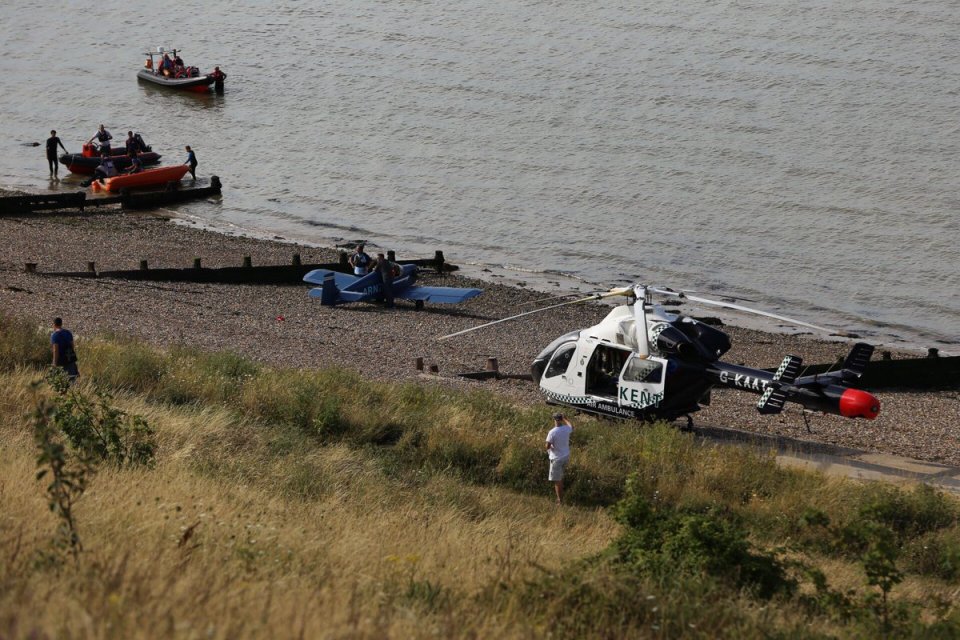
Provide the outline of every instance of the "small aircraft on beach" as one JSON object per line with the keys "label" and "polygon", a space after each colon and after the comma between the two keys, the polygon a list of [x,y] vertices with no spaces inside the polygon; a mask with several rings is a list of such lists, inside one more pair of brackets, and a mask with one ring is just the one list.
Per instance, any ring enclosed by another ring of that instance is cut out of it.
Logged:
{"label": "small aircraft on beach", "polygon": [[[305,274],[303,281],[320,286],[310,290],[309,297],[320,298],[321,305],[334,305],[343,303],[373,301],[383,298],[383,283],[379,273],[373,272],[363,276],[357,276],[324,269],[317,269]],[[408,264],[401,266],[399,275],[393,279],[393,298],[413,300],[417,309],[422,309],[425,302],[441,304],[456,304],[482,294],[482,289],[414,285],[417,275],[417,265]]]}
{"label": "small aircraft on beach", "polygon": [[615,307],[598,325],[566,334],[552,341],[532,362],[532,374],[549,403],[564,405],[586,412],[645,421],[687,419],[687,428],[694,424],[690,415],[709,403],[711,389],[718,386],[760,395],[757,408],[761,414],[779,414],[787,402],[799,403],[805,409],[855,418],[874,419],[880,412],[880,403],[871,393],[855,388],[875,348],[865,343],[856,343],[839,370],[815,375],[803,375],[801,358],[788,354],[775,372],[721,362],[720,357],[732,347],[728,335],[716,328],[653,303],[653,294],[748,312],[827,332],[825,328],[732,303],[712,300],[664,288],[636,284],[533,310],[441,337],[445,339],[549,309],[615,296],[627,296],[628,303]]}

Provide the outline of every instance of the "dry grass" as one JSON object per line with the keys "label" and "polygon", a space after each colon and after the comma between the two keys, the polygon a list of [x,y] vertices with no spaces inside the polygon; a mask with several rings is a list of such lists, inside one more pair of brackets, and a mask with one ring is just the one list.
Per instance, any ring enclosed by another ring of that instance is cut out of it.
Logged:
{"label": "dry grass", "polygon": [[[518,495],[501,488],[470,486],[452,477],[433,476],[420,488],[390,482],[375,458],[340,444],[269,461],[255,459],[264,441],[236,439],[237,421],[224,409],[160,408],[135,398],[120,398],[122,408],[145,415],[161,435],[159,463],[153,470],[102,470],[78,506],[78,523],[85,550],[80,567],[45,565],[40,557],[55,526],[35,477],[31,443],[25,420],[8,420],[29,410],[28,374],[21,373],[4,380],[0,411],[7,419],[2,430],[0,544],[5,564],[0,579],[0,636],[19,637],[37,633],[58,637],[377,637],[467,633],[501,636],[505,622],[475,611],[471,599],[494,583],[514,581],[542,566],[551,569],[604,548],[618,529],[601,510],[556,509],[547,499]],[[236,468],[228,481],[203,470],[228,463]],[[201,461],[220,446],[223,460]]]}

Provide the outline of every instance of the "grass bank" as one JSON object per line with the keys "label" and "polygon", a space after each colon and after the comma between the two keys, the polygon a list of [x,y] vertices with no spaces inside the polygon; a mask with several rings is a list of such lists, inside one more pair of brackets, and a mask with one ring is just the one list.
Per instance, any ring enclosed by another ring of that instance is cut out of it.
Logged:
{"label": "grass bank", "polygon": [[152,466],[101,465],[74,510],[83,550],[75,563],[50,544],[58,523],[38,482],[33,412],[41,399],[56,400],[48,385],[35,385],[47,360],[46,339],[30,323],[4,318],[0,322],[0,558],[0,637],[107,637],[571,637],[825,637],[836,636],[957,637],[960,621],[954,602],[960,571],[960,535],[957,502],[929,488],[867,485],[777,467],[772,457],[745,449],[708,445],[664,426],[640,429],[578,417],[567,507],[557,509],[551,503],[541,442],[550,412],[542,407],[518,407],[487,393],[466,393],[429,385],[379,383],[345,370],[289,371],[262,367],[234,354],[157,349],[114,337],[78,343],[85,396],[107,390],[115,407],[144,418],[155,431],[156,459]]}

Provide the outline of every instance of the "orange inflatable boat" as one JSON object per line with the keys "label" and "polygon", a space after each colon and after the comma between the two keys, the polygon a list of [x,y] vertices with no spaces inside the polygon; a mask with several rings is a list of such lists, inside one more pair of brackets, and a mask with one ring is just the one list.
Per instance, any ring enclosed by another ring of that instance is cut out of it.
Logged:
{"label": "orange inflatable boat", "polygon": [[133,174],[124,174],[104,179],[102,183],[95,179],[91,184],[93,191],[104,191],[117,192],[125,188],[133,188],[163,185],[172,181],[180,181],[189,168],[187,165],[174,165],[149,169]]}

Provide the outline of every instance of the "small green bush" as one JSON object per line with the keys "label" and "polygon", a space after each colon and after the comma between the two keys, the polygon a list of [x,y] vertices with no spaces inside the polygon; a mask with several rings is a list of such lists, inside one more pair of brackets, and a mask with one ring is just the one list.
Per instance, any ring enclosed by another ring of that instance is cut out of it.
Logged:
{"label": "small green bush", "polygon": [[960,580],[960,532],[955,527],[926,534],[912,541],[905,547],[903,555],[906,569],[918,574],[931,576],[950,581]]}
{"label": "small green bush", "polygon": [[788,577],[785,568],[774,555],[753,550],[747,538],[748,532],[732,512],[715,507],[700,511],[680,510],[659,501],[656,493],[651,499],[639,491],[635,476],[628,480],[625,497],[614,507],[614,517],[626,528],[612,546],[616,559],[632,570],[670,581],[680,575],[705,574],[740,588],[746,588],[762,598],[769,598],[778,593],[791,593],[796,583]]}
{"label": "small green bush", "polygon": [[872,483],[867,486],[864,498],[859,509],[859,518],[875,521],[889,526],[898,536],[902,540],[954,525],[957,521],[958,511],[955,503],[947,499],[943,493],[925,484],[918,484],[910,491],[885,483]]}

